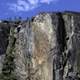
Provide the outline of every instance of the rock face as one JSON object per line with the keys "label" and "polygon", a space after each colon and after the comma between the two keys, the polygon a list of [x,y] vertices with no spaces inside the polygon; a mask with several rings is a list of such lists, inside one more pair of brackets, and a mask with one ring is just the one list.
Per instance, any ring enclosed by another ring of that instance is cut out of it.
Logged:
{"label": "rock face", "polygon": [[[4,79],[0,78],[2,80],[80,80],[80,20],[80,15],[79,13],[69,12],[65,12],[63,13],[42,13],[36,16],[30,20],[25,21],[17,23],[13,22],[14,23],[7,22],[9,23],[3,22],[1,22],[0,25],[0,52],[1,56],[0,63],[0,74],[3,74],[5,70],[4,69],[5,64],[3,63],[7,62],[4,60],[10,61],[6,59],[9,59],[13,62],[15,66],[13,72],[9,68],[13,68],[11,67],[7,68],[10,70],[9,74],[13,74],[14,73],[16,75],[16,79]],[[11,66],[12,64],[9,65],[9,61],[8,63],[6,66]],[[5,57],[9,55],[9,58],[7,58]],[[11,54],[14,55],[14,58],[11,55]],[[11,60],[12,57],[14,60]],[[5,58],[2,58],[3,57]]]}

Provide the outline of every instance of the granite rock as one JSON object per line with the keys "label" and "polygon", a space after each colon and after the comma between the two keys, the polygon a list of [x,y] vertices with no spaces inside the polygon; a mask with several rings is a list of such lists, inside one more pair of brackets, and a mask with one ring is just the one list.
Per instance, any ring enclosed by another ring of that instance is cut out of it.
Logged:
{"label": "granite rock", "polygon": [[[14,73],[16,74],[17,78],[17,80],[79,80],[80,78],[80,20],[80,13],[72,12],[62,12],[64,13],[59,12],[53,13],[40,13],[30,20],[24,21],[17,24],[14,21],[13,23],[7,22],[1,22],[0,25],[0,52],[1,56],[0,61],[0,73],[2,72],[1,69],[2,69],[4,65],[3,64],[5,56],[10,48],[12,48],[10,42],[13,41],[13,38],[9,36],[12,34],[13,34],[15,41],[13,44],[14,46],[14,51],[11,53],[15,55],[14,62],[16,67],[14,69]],[[9,33],[12,31],[11,30],[13,30],[14,34],[13,33]],[[11,28],[15,27],[14,28],[14,29]],[[1,57],[4,56],[4,58]]]}

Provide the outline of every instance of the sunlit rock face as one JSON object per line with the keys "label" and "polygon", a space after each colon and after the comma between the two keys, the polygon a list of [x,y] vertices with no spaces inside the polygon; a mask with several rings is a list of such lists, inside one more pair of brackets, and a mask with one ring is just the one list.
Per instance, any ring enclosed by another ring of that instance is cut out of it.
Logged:
{"label": "sunlit rock face", "polygon": [[31,80],[52,80],[53,74],[53,54],[49,51],[52,49],[56,47],[56,37],[55,33],[56,34],[52,24],[52,20],[50,14],[42,14],[44,15],[40,14],[42,15],[37,15],[32,22],[28,22],[24,23],[23,24],[18,26],[17,28],[19,27],[21,28],[18,34],[16,34],[17,38],[16,44],[14,45],[16,45],[15,50],[16,48],[16,52],[14,53],[16,57],[15,58],[16,68],[16,72],[18,76],[18,79],[21,80],[25,80],[29,78],[29,76]]}
{"label": "sunlit rock face", "polygon": [[[40,78],[40,80],[52,80],[52,75],[53,77],[52,73],[53,75],[53,57],[51,52],[49,51],[53,48],[55,48],[56,44],[56,38],[54,29],[52,23],[52,19],[50,14],[42,14],[44,15],[40,14],[41,15],[37,15],[34,19],[32,23],[32,30],[34,35],[32,36],[34,36],[33,39],[33,53],[32,51],[33,57],[33,64],[34,62],[33,67],[36,71],[37,69],[36,75],[35,73],[36,77],[34,80],[38,78],[37,76],[41,77]],[[53,46],[52,44],[53,42]]]}
{"label": "sunlit rock face", "polygon": [[[0,45],[2,50],[4,49],[4,50],[8,56],[10,48],[12,52],[10,53],[14,55],[14,62],[15,67],[13,71],[15,73],[17,80],[79,80],[80,78],[80,57],[80,41],[79,37],[80,33],[80,15],[75,13],[67,12],[63,12],[65,13],[42,13],[36,16],[30,20],[19,22],[16,26],[16,23],[15,22],[11,23],[10,22],[5,24],[11,26],[9,29],[8,33],[5,34],[11,34],[8,36],[9,35],[2,37],[0,35],[0,40],[7,45],[4,45],[6,49],[2,48],[3,46]],[[3,61],[0,61],[0,71],[2,68],[2,72],[1,70],[2,73],[3,69],[4,64],[1,64],[5,62],[2,58],[3,54],[0,59]],[[5,38],[9,41],[4,41],[5,39],[2,41],[3,38]],[[1,21],[0,25],[2,23]],[[6,31],[4,30],[3,30],[4,32]],[[12,36],[14,37],[9,37]],[[1,34],[3,34],[2,32]],[[0,43],[1,45],[1,41]]]}

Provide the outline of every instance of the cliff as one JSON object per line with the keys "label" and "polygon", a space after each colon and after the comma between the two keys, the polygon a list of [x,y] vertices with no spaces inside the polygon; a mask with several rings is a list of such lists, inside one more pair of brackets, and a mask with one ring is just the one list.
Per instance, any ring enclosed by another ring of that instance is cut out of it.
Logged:
{"label": "cliff", "polygon": [[0,80],[80,80],[80,13],[71,12],[67,12],[59,13],[61,12],[57,12],[55,13],[42,13],[37,15],[30,20],[24,21],[12,21],[14,22],[6,21],[1,21],[0,24]]}

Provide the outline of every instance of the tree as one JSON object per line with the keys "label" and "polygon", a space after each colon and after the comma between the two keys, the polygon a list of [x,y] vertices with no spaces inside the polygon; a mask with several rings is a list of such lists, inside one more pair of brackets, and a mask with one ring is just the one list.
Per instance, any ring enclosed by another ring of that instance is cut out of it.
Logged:
{"label": "tree", "polygon": [[14,72],[15,66],[14,59],[15,57],[13,53],[14,51],[15,44],[16,38],[14,36],[14,29],[12,28],[11,30],[9,40],[10,38],[9,43],[9,45],[5,55],[5,58],[3,64],[2,73],[0,75],[0,80],[17,80],[16,76]]}

